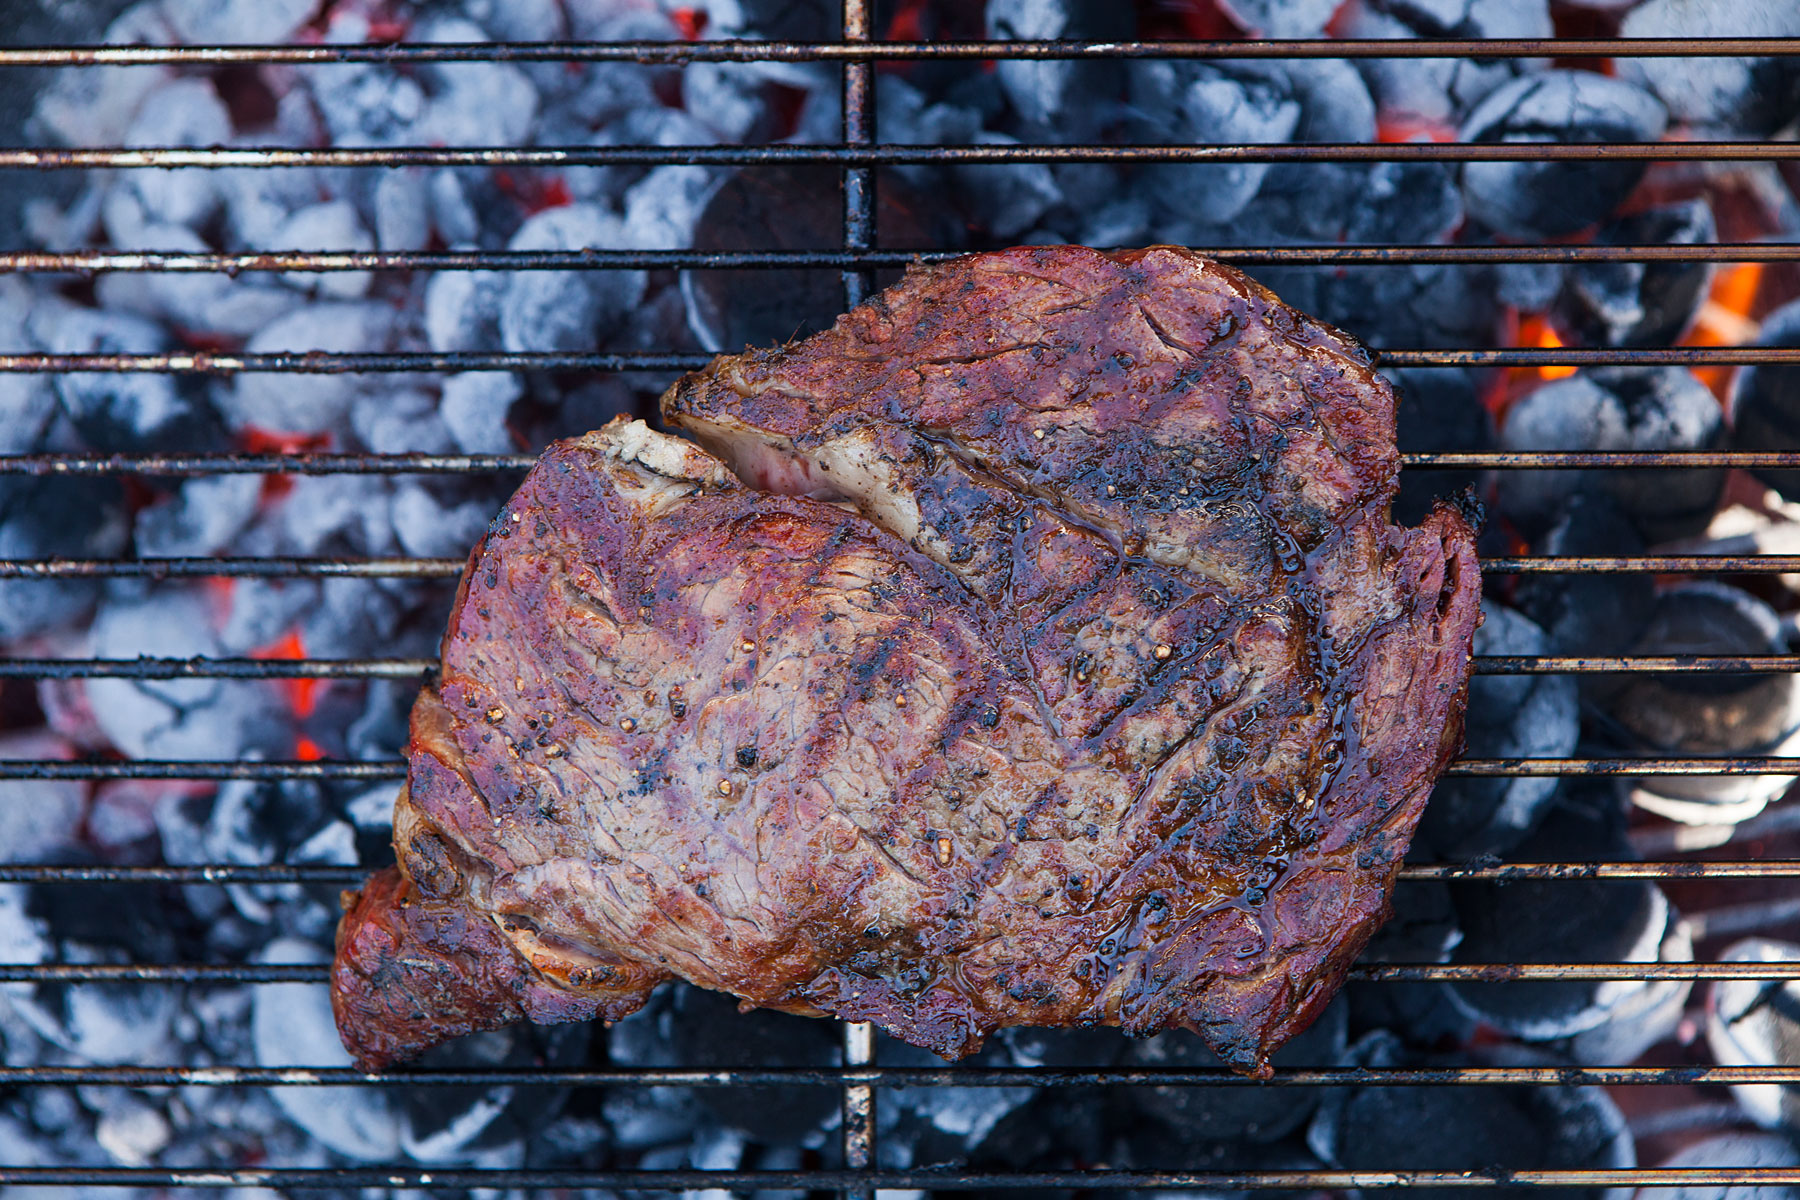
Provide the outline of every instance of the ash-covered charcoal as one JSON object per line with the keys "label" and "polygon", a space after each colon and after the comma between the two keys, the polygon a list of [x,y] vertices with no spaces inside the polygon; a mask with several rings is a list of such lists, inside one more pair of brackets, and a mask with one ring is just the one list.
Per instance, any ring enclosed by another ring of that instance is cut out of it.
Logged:
{"label": "ash-covered charcoal", "polygon": [[[1402,136],[1454,128],[1474,104],[1521,72],[1539,69],[1542,60],[1504,59],[1484,62],[1462,59],[1373,59],[1358,61],[1377,100],[1383,122]],[[1547,38],[1555,35],[1547,0],[1358,0],[1342,7],[1340,36],[1363,39],[1460,38]]]}
{"label": "ash-covered charcoal", "polygon": [[[1320,1088],[1264,1088],[1185,1086],[1130,1088],[1124,1093],[1130,1106],[1145,1118],[1167,1126],[1183,1141],[1210,1141],[1266,1143],[1282,1139],[1305,1123],[1321,1100]],[[1314,1024],[1270,1058],[1277,1070],[1342,1066],[1347,1049],[1349,1003],[1341,997],[1326,1008]],[[1216,1059],[1200,1040],[1181,1030],[1130,1043],[1119,1065],[1164,1070],[1212,1067]]]}
{"label": "ash-covered charcoal", "polygon": [[[1353,238],[1352,226],[1367,230],[1392,221],[1391,196],[1383,195],[1378,166],[1330,163],[1271,164],[1257,194],[1258,217],[1278,232],[1277,240],[1334,242]],[[1375,105],[1365,81],[1348,62],[1326,59],[1302,59],[1276,64],[1238,64],[1239,71],[1258,65],[1289,90],[1300,105],[1300,116],[1290,140],[1299,142],[1366,143],[1377,137]],[[1418,233],[1420,240],[1432,240],[1441,211],[1436,209],[1431,176],[1421,175],[1410,181],[1419,185],[1414,219],[1402,222],[1408,235]]]}
{"label": "ash-covered charcoal", "polygon": [[[96,964],[190,961],[205,952],[190,919],[176,904],[146,904],[144,892],[135,886],[95,884],[74,888],[51,886],[30,888],[10,917],[0,910],[0,931],[10,926],[5,949],[23,952],[21,961]],[[181,987],[173,985],[148,987],[129,981],[116,983],[50,983],[10,985],[0,999],[33,1035],[58,1052],[89,1063],[150,1065],[169,1062],[178,1053],[180,1016],[187,1003]],[[67,849],[55,857],[69,859]]]}
{"label": "ash-covered charcoal", "polygon": [[[603,343],[644,296],[647,276],[641,271],[594,270],[590,271],[521,271],[508,273],[500,292],[497,323],[501,349],[545,352],[589,350]],[[591,205],[579,204],[547,209],[527,219],[509,241],[508,249],[516,251],[601,249],[633,245],[619,217]]]}
{"label": "ash-covered charcoal", "polygon": [[[1616,655],[1626,653],[1642,634],[1655,605],[1655,580],[1643,573],[1590,573],[1535,574],[1521,579],[1514,596],[1516,607],[1546,632],[1545,653],[1560,655]],[[1613,498],[1603,493],[1578,493],[1569,497],[1550,529],[1531,546],[1534,553],[1549,556],[1631,555],[1645,552],[1644,541]],[[1584,674],[1578,677],[1582,696],[1590,701],[1612,694],[1625,680],[1617,675]]]}
{"label": "ash-covered charcoal", "polygon": [[[58,417],[58,401],[52,390],[50,379],[38,373],[6,373],[0,376],[0,453],[25,453],[38,450]],[[18,276],[0,276],[0,344],[21,347],[29,345],[28,322],[37,298],[29,285]]]}
{"label": "ash-covered charcoal", "polygon": [[1339,8],[1343,7],[1342,0],[1214,0],[1221,11],[1253,36],[1272,38],[1307,38],[1320,36]]}
{"label": "ash-covered charcoal", "polygon": [[[1715,271],[1715,264],[1703,262],[1583,262],[1566,267],[1566,283],[1556,307],[1557,316],[1586,343],[1616,346],[1652,347],[1675,344],[1693,321],[1705,299]],[[1710,202],[1703,197],[1683,203],[1644,210],[1607,224],[1595,237],[1596,245],[1696,245],[1716,242],[1717,232]]]}
{"label": "ash-covered charcoal", "polygon": [[[744,347],[778,345],[827,328],[842,308],[842,280],[835,270],[779,269],[771,270],[691,270],[683,273],[681,283],[688,323],[700,344],[711,351],[735,351]],[[840,233],[841,209],[836,177],[829,168],[766,167],[734,173],[712,194],[694,229],[693,248],[713,251],[806,250],[827,244]],[[877,191],[877,226],[882,244],[903,247],[957,245],[968,231],[898,175],[883,175]],[[884,270],[877,278],[890,284],[898,273]]]}
{"label": "ash-covered charcoal", "polygon": [[[1649,982],[1610,1005],[1606,1020],[1555,1045],[1565,1055],[1586,1065],[1609,1065],[1636,1061],[1656,1045],[1683,1038],[1683,1023],[1694,986],[1692,980],[1664,979]],[[1669,964],[1694,961],[1694,932],[1679,912],[1671,911],[1668,927],[1658,952],[1658,960]]]}
{"label": "ash-covered charcoal", "polygon": [[[1675,118],[1693,127],[1696,136],[1765,137],[1791,121],[1800,95],[1800,71],[1792,58],[1731,56],[1699,58],[1640,58],[1628,56],[1616,59],[1619,76],[1639,82],[1657,94]],[[1622,37],[1709,38],[1793,37],[1800,34],[1800,4],[1792,0],[1646,0],[1624,16],[1620,29]]]}
{"label": "ash-covered charcoal", "polygon": [[[1491,414],[1482,403],[1472,374],[1463,368],[1437,369],[1391,369],[1385,373],[1395,385],[1397,445],[1401,453],[1489,451],[1495,447],[1495,434]],[[1454,496],[1469,488],[1480,488],[1486,476],[1474,469],[1431,469],[1412,467],[1403,471],[1393,510],[1395,519],[1409,524],[1423,518],[1437,499]]]}
{"label": "ash-covered charcoal", "polygon": [[[1132,132],[1138,141],[1157,144],[1198,143],[1280,144],[1292,140],[1300,125],[1304,108],[1279,66],[1168,60],[1133,60],[1127,65],[1128,95],[1134,118]],[[1269,170],[1268,163],[1151,164],[1140,171],[1140,186],[1165,218],[1209,224],[1229,222],[1248,206]]]}
{"label": "ash-covered charcoal", "polygon": [[[1500,1164],[1512,1169],[1626,1169],[1636,1166],[1636,1154],[1624,1117],[1602,1088],[1546,1088],[1503,1086],[1420,1086],[1329,1089],[1307,1132],[1307,1143],[1325,1164],[1351,1170],[1488,1171]],[[1478,1053],[1420,1055],[1409,1053],[1391,1033],[1377,1030],[1351,1048],[1353,1062],[1368,1067],[1456,1067],[1494,1065],[1554,1065],[1555,1060],[1498,1047]],[[1453,1200],[1463,1188],[1408,1187],[1408,1195]],[[1534,1190],[1503,1185],[1482,1191],[1522,1199]],[[1568,1195],[1596,1200],[1607,1194],[1598,1188],[1570,1188]],[[1350,1196],[1373,1196],[1352,1189]]]}
{"label": "ash-covered charcoal", "polygon": [[[115,237],[146,225],[167,224],[197,227],[212,215],[220,203],[219,183],[209,172],[162,168],[150,168],[119,172],[109,190],[106,221]],[[131,147],[203,147],[224,145],[232,139],[230,113],[207,78],[172,77],[158,84],[140,99],[121,143]]]}
{"label": "ash-covered charcoal", "polygon": [[[1007,1117],[1036,1099],[1040,1090],[1032,1087],[924,1087],[883,1089],[877,1111],[884,1166],[925,1166],[966,1161],[971,1147],[979,1146]],[[970,1067],[1109,1067],[1117,1062],[1121,1048],[1115,1036],[1092,1037],[1077,1044],[1089,1053],[1071,1053],[1063,1036],[1090,1031],[1008,1030],[964,1062]],[[878,1033],[875,1060],[884,1067],[928,1069],[942,1067],[942,1060],[928,1052]],[[1077,1105],[1102,1095],[1094,1089],[1064,1093],[1064,1100]]]}
{"label": "ash-covered charcoal", "polygon": [[[272,251],[368,251],[375,249],[375,238],[364,225],[354,205],[342,198],[307,205],[293,211],[272,233],[265,248]],[[286,272],[279,277],[285,285],[310,295],[339,300],[354,300],[368,292],[373,276],[369,271],[342,271],[338,272]]]}
{"label": "ash-covered charcoal", "polygon": [[[1634,673],[1606,705],[1612,729],[1632,752],[1658,756],[1792,755],[1800,745],[1800,678],[1786,674],[1709,672]],[[1632,654],[1783,654],[1791,650],[1783,621],[1765,602],[1737,588],[1715,582],[1690,582],[1662,591]],[[1697,825],[1726,825],[1750,818],[1795,782],[1793,775],[1655,776],[1630,782],[1628,793],[1633,803],[1671,819]]]}
{"label": "ash-covered charcoal", "polygon": [[[1415,1049],[1466,1043],[1474,1031],[1474,1021],[1450,999],[1446,985],[1440,982],[1351,982],[1345,990],[1351,1028],[1360,1031],[1385,1027]],[[1447,884],[1437,881],[1405,882],[1395,890],[1393,915],[1366,947],[1365,960],[1373,962],[1425,964],[1445,964],[1463,937]]]}
{"label": "ash-covered charcoal", "polygon": [[[1128,66],[1136,136],[1150,142],[1368,142],[1376,138],[1375,107],[1365,82],[1349,64],[1336,60],[1217,62],[1135,60]],[[1186,244],[1232,244],[1262,240],[1342,240],[1351,220],[1368,220],[1383,198],[1367,184],[1368,167],[1342,164],[1154,164],[1138,169],[1136,190],[1152,203],[1161,238]]]}
{"label": "ash-covered charcoal", "polygon": [[[499,1154],[512,1166],[522,1142],[561,1107],[569,1092],[560,1088],[470,1087],[374,1088],[271,1087],[267,1092],[288,1118],[331,1152],[358,1163],[409,1160],[426,1163],[502,1165],[491,1160]],[[303,984],[277,984],[255,987],[249,1029],[255,1064],[262,1067],[327,1068],[350,1064],[334,1028],[328,996],[320,988]],[[465,1070],[579,1066],[584,1060],[590,1029],[578,1026],[555,1030],[508,1030],[478,1035],[437,1049],[417,1064],[425,1070]],[[256,954],[257,962],[276,964],[321,963],[329,956],[318,944],[282,936]]]}
{"label": "ash-covered charcoal", "polygon": [[[1800,1167],[1800,1151],[1788,1135],[1771,1132],[1728,1132],[1715,1135],[1686,1146],[1658,1164],[1659,1168],[1679,1169],[1698,1168],[1710,1170],[1739,1168],[1772,1169]],[[1638,1190],[1636,1200],[1653,1200],[1657,1196],[1669,1200],[1796,1200],[1800,1195],[1800,1188],[1789,1185],[1730,1183],[1691,1183],[1675,1187]]]}
{"label": "ash-covered charcoal", "polygon": [[[1062,142],[1093,141],[1105,125],[1116,119],[1123,80],[1117,61],[1054,61],[1032,62],[1003,58],[994,67],[1001,86],[1021,125],[1016,132],[1029,141],[1043,137]],[[988,0],[985,10],[986,35],[995,40],[1057,40],[1112,41],[1132,39],[1137,29],[1132,5],[1106,0]]]}
{"label": "ash-covered charcoal", "polygon": [[[1706,1039],[1716,1061],[1726,1066],[1800,1066],[1800,984],[1792,980],[1720,980],[1711,985],[1706,1008]],[[1769,1127],[1800,1128],[1800,1089],[1783,1084],[1747,1084],[1732,1086],[1738,1102],[1757,1123]],[[1718,956],[1721,962],[1800,964],[1800,944],[1754,936],[1731,945]]]}
{"label": "ash-covered charcoal", "polygon": [[1360,186],[1340,213],[1343,239],[1353,243],[1427,244],[1447,241],[1464,220],[1463,198],[1453,169],[1449,164],[1427,163],[1381,163],[1368,166],[1359,174]]}
{"label": "ash-covered charcoal", "polygon": [[[841,1055],[830,1027],[781,1013],[762,1011],[740,1013],[731,997],[680,985],[612,1027],[608,1034],[609,1056],[614,1063],[630,1067],[770,1067],[819,1068],[837,1065]],[[727,1126],[758,1142],[772,1144],[817,1143],[819,1132],[837,1112],[839,1101],[834,1093],[818,1087],[756,1087],[661,1089],[644,1099],[675,1110],[697,1109],[706,1124]]]}
{"label": "ash-covered charcoal", "polygon": [[[1462,122],[1459,139],[1468,142],[1530,143],[1639,142],[1659,140],[1667,125],[1667,111],[1653,95],[1631,84],[1589,71],[1549,70],[1521,77],[1489,94]],[[1643,176],[1642,162],[1467,162],[1461,171],[1467,212],[1498,234],[1530,240],[1573,233],[1607,218]]]}
{"label": "ash-covered charcoal", "polygon": [[[1555,777],[1447,778],[1439,782],[1420,822],[1412,853],[1419,860],[1460,860],[1507,851],[1533,830],[1560,783]],[[1561,757],[1573,752],[1579,736],[1578,692],[1573,677],[1565,675],[1494,675],[1476,675],[1470,682],[1470,703],[1465,726],[1465,752],[1472,757]],[[1475,655],[1538,655],[1546,652],[1546,634],[1536,624],[1512,609],[1488,600],[1483,605],[1484,622],[1474,636]]]}
{"label": "ash-covered charcoal", "polygon": [[[130,530],[123,489],[117,480],[9,476],[0,478],[0,556],[11,559],[98,558],[117,556],[127,547]],[[0,637],[17,638],[77,622],[91,611],[101,591],[99,580],[10,578],[0,580]]]}
{"label": "ash-covered charcoal", "polygon": [[[71,372],[50,377],[61,410],[87,445],[100,450],[185,448],[205,441],[210,420],[195,404],[201,388],[194,381],[152,372]],[[26,321],[27,347],[53,353],[144,354],[176,349],[171,334],[157,324],[128,313],[99,310],[46,295],[35,302]]]}
{"label": "ash-covered charcoal", "polygon": [[[1452,961],[1468,963],[1599,962],[1655,962],[1662,958],[1676,919],[1658,886],[1641,880],[1526,880],[1500,883],[1457,882],[1449,886],[1464,935]],[[1673,1008],[1646,1004],[1646,999],[1667,999],[1660,983],[1637,980],[1600,982],[1572,980],[1496,983],[1456,981],[1447,986],[1454,1001],[1473,1017],[1509,1035],[1534,1043],[1564,1039],[1607,1025],[1652,1023],[1641,1030],[1614,1029],[1612,1040],[1622,1045],[1628,1038],[1649,1045],[1671,1032],[1687,990],[1684,980]],[[1569,785],[1532,835],[1512,848],[1507,858],[1518,862],[1629,861],[1635,858],[1625,833],[1625,810],[1613,789],[1604,785]],[[1683,938],[1670,951],[1686,946]]]}
{"label": "ash-covered charcoal", "polygon": [[[0,780],[0,845],[4,845],[10,862],[46,862],[70,849],[78,840],[85,809],[86,785],[78,781],[56,780]],[[55,761],[71,756],[68,744],[45,729],[0,732],[0,761],[37,759]]]}
{"label": "ash-covered charcoal", "polygon": [[[392,378],[329,373],[294,376],[278,373],[246,373],[213,392],[229,425],[237,430],[249,425],[264,430],[299,433],[337,431],[345,428],[352,403],[362,389],[392,387]],[[309,304],[298,307],[264,327],[245,344],[246,353],[302,353],[314,351],[358,354],[393,350],[397,323],[394,308],[384,303],[355,301]]]}
{"label": "ash-covered charcoal", "polygon": [[[1793,451],[1800,448],[1800,367],[1759,364],[1742,367],[1735,376],[1729,404],[1731,419],[1731,444],[1734,449],[1765,451]],[[1800,347],[1800,300],[1778,308],[1765,318],[1755,345],[1782,348]],[[1751,469],[1755,476],[1790,500],[1800,499],[1800,471],[1760,467]]]}
{"label": "ash-covered charcoal", "polygon": [[443,381],[439,407],[439,415],[457,448],[466,453],[505,453],[516,449],[508,430],[508,415],[513,405],[523,395],[523,387],[515,375],[502,372],[467,372],[449,376]]}
{"label": "ash-covered charcoal", "polygon": [[[1499,443],[1506,450],[1612,450],[1647,451],[1721,449],[1726,439],[1724,415],[1710,391],[1685,367],[1600,368],[1548,383],[1515,402],[1506,413]],[[1559,469],[1504,471],[1499,482],[1500,509],[1531,536],[1544,531],[1573,494],[1599,491],[1610,495],[1646,539],[1654,542],[1696,534],[1706,528],[1725,483],[1723,468],[1615,469]]]}

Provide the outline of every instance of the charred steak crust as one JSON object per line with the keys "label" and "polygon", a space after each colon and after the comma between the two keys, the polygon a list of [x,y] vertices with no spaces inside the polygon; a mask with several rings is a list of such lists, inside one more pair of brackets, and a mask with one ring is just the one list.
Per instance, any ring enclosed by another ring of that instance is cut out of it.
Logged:
{"label": "charred steak crust", "polygon": [[1032,247],[911,270],[902,282],[801,344],[720,359],[664,396],[664,417],[701,446],[622,422],[549,449],[472,555],[446,638],[440,679],[420,696],[394,834],[400,864],[347,898],[332,986],[341,1033],[360,1066],[375,1068],[459,1033],[517,1021],[623,1016],[674,976],[774,1009],[874,1021],[901,1038],[954,1058],[1006,1025],[1117,1025],[1136,1034],[1187,1026],[1239,1071],[1264,1072],[1269,1053],[1316,1017],[1375,928],[1433,780],[1458,748],[1480,586],[1469,523],[1446,504],[1414,530],[1388,523],[1397,474],[1392,393],[1357,346],[1233,271],[1173,247],[1110,255],[1076,247]]}

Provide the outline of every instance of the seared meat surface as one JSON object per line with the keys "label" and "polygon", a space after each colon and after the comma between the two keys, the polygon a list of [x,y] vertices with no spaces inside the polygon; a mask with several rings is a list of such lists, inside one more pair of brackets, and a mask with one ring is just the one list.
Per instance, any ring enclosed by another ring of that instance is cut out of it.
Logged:
{"label": "seared meat surface", "polygon": [[394,837],[400,864],[347,898],[332,986],[341,1032],[360,1065],[374,1068],[461,1033],[514,1021],[624,1016],[673,976],[787,1012],[875,1021],[898,1037],[955,1058],[1004,1025],[1117,1025],[1135,1033],[1190,1027],[1235,1068],[1252,1072],[1320,1011],[1387,910],[1388,891],[1435,777],[1457,748],[1480,589],[1469,524],[1447,505],[1411,531],[1388,523],[1397,474],[1392,393],[1354,345],[1231,270],[1169,247],[1111,256],[1076,247],[1030,247],[923,268],[805,343],[720,359],[664,396],[665,419],[700,445],[623,422],[550,448],[473,554],[444,644],[442,677],[419,697]]}

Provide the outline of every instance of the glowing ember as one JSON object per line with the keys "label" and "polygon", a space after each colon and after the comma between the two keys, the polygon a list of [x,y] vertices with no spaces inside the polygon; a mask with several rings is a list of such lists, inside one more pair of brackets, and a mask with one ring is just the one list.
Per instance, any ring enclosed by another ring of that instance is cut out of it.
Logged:
{"label": "glowing ember", "polygon": [[[1534,316],[1521,325],[1521,344],[1542,349],[1562,348],[1565,344],[1546,318]],[[1545,380],[1553,380],[1569,377],[1577,372],[1576,366],[1541,366],[1536,369],[1537,376]]]}
{"label": "glowing ember", "polygon": [[[280,686],[293,712],[300,718],[308,717],[315,711],[320,691],[327,681],[309,678],[280,680]],[[283,660],[298,661],[306,657],[304,644],[298,630],[293,630],[276,642],[251,651],[251,658],[266,660]]]}
{"label": "glowing ember", "polygon": [[513,200],[529,215],[548,209],[567,206],[573,203],[573,195],[566,181],[560,176],[519,178],[509,171],[497,169],[492,173],[497,189]]}
{"label": "glowing ember", "polygon": [[[267,454],[288,455],[323,451],[331,448],[332,438],[329,433],[287,433],[268,431],[252,426],[245,426],[238,435],[240,447],[247,454],[263,455]],[[283,473],[271,473],[263,477],[259,502],[265,509],[292,490],[293,482],[291,475]]]}
{"label": "glowing ember", "polygon": [[[1754,341],[1761,327],[1753,317],[1764,274],[1764,264],[1744,263],[1720,270],[1714,279],[1707,300],[1702,307],[1693,327],[1680,343],[1689,346],[1722,346],[1746,344]],[[1726,399],[1734,368],[1726,366],[1694,367],[1694,374],[1722,401]]]}
{"label": "glowing ember", "polygon": [[1456,130],[1449,126],[1421,119],[1380,118],[1377,122],[1377,141],[1388,145],[1421,141],[1439,143],[1453,142],[1457,140]]}

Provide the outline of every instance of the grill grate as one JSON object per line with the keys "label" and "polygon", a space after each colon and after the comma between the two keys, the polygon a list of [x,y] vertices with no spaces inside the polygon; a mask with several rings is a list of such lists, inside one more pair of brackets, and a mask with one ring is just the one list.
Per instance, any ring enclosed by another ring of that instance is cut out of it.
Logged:
{"label": "grill grate", "polygon": [[[0,149],[0,166],[42,169],[830,164],[842,170],[842,248],[796,251],[279,252],[275,253],[0,252],[0,272],[335,272],[376,270],[823,269],[840,271],[847,306],[870,294],[875,269],[954,257],[950,252],[875,250],[874,167],[905,164],[1609,161],[1780,162],[1800,159],[1800,144],[1785,142],[911,146],[879,143],[874,126],[874,64],[928,60],[1535,58],[1800,56],[1800,39],[1287,40],[1068,42],[872,42],[868,0],[843,0],[844,40],[194,47],[135,46],[0,48],[0,67],[483,62],[650,63],[824,62],[842,64],[843,144],[742,146]],[[844,1169],[820,1171],[61,1168],[0,1165],[0,1185],[83,1187],[830,1189],[871,1197],[877,1188],[1310,1189],[1525,1186],[1549,1188],[1800,1184],[1800,1169],[1143,1172],[1107,1171],[1008,1173],[877,1170],[874,1112],[878,1087],[1261,1086],[1221,1070],[905,1069],[875,1066],[870,1026],[845,1025],[842,1068],[413,1071],[378,1075],[343,1069],[176,1067],[0,1067],[0,1086],[429,1086],[734,1087],[808,1084],[842,1091]],[[256,354],[0,354],[0,372],[322,373],[496,370],[681,371],[705,365],[710,355],[653,353]],[[1202,253],[1236,265],[1351,266],[1529,263],[1800,262],[1800,244],[1285,246],[1202,248]],[[530,455],[265,454],[0,455],[0,475],[462,474],[524,470]],[[1277,1071],[1270,1086],[1571,1086],[1800,1084],[1800,1067],[1797,1066],[1355,1068]],[[0,559],[0,579],[235,577],[448,579],[462,571],[462,559],[180,558],[154,560]],[[0,660],[0,679],[414,679],[433,669],[428,659],[14,659]],[[1351,977],[1368,981],[1789,979],[1789,963],[1359,964]],[[1730,347],[1380,350],[1380,364],[1403,367],[1800,364],[1800,350]],[[394,780],[405,773],[399,762],[138,762],[0,761],[0,779]],[[1407,865],[1401,880],[1768,880],[1800,878],[1800,863],[1752,861]],[[364,871],[327,866],[240,865],[97,867],[0,863],[0,882],[42,884],[347,884]],[[1797,467],[1800,452],[1491,452],[1403,454],[1406,468]],[[1785,775],[1795,760],[1751,757],[1463,759],[1449,773],[1462,776]],[[184,964],[0,965],[0,982],[322,983],[326,968],[306,965]],[[1800,669],[1800,655],[1509,656],[1479,658],[1479,672],[1504,675],[1703,672],[1790,673]],[[1491,573],[1640,572],[1800,573],[1800,555],[1490,556],[1482,566]]]}

